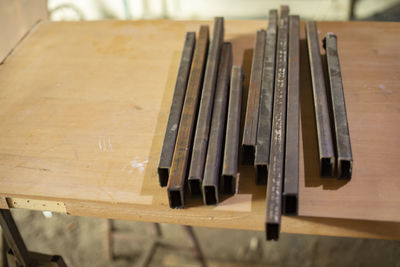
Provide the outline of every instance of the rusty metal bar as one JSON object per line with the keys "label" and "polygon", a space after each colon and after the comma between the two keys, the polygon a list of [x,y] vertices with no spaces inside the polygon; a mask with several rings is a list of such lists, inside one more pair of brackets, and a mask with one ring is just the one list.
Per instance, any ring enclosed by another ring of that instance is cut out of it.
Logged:
{"label": "rusty metal bar", "polygon": [[257,137],[257,131],[259,111],[259,104],[261,85],[263,69],[264,53],[265,40],[266,34],[264,30],[257,31],[252,64],[247,104],[244,126],[242,145],[243,159],[243,163],[249,165],[253,165],[255,156],[255,149]]}
{"label": "rusty metal bar", "polygon": [[192,60],[196,37],[194,32],[187,32],[186,35],[176,82],[168,120],[166,128],[165,135],[159,162],[158,169],[159,180],[160,186],[166,186],[168,182],[169,173],[172,161],[181,115],[191,66]]}
{"label": "rusty metal bar", "polygon": [[281,6],[280,13],[277,48],[274,96],[271,147],[268,176],[266,210],[266,236],[267,240],[276,240],[279,238],[281,218],[282,187],[284,171],[284,167],[286,114],[287,80],[287,62],[288,40],[288,30],[289,10],[288,6]]}
{"label": "rusty metal bar", "polygon": [[198,108],[206,60],[209,41],[209,30],[208,26],[201,26],[200,28],[199,37],[195,48],[185,99],[180,122],[170,173],[167,190],[169,199],[169,204],[171,208],[184,208],[184,187],[186,179],[189,162],[190,150],[192,143]]}
{"label": "rusty metal bar", "polygon": [[335,158],[332,137],[330,122],[326,89],[319,45],[317,29],[315,21],[308,21],[306,24],[306,30],[308,50],[313,91],[313,95],[317,132],[320,167],[320,174],[322,177],[333,176],[335,167]]}
{"label": "rusty metal bar", "polygon": [[335,141],[337,157],[337,174],[339,179],[351,179],[353,161],[347,115],[344,94],[341,72],[337,44],[337,36],[329,32],[324,39],[324,46],[326,50],[327,65],[330,85],[330,93],[331,99]]}
{"label": "rusty metal bar", "polygon": [[223,167],[221,178],[221,191],[226,194],[231,194],[235,193],[238,167],[238,148],[239,140],[240,118],[242,91],[243,74],[241,66],[233,66],[232,70],[230,86],[228,113],[225,143]]}
{"label": "rusty metal bar", "polygon": [[216,86],[216,90],[214,102],[214,107],[212,115],[211,127],[209,140],[204,174],[204,178],[202,184],[203,200],[206,205],[213,205],[218,203],[219,199],[219,180],[221,168],[225,130],[229,85],[232,66],[232,48],[231,43],[225,42],[222,47],[221,58],[218,70],[218,77]]}
{"label": "rusty metal bar", "polygon": [[263,68],[263,73],[261,91],[261,95],[258,124],[257,141],[255,154],[256,184],[266,185],[267,184],[271,137],[272,110],[273,106],[274,84],[276,53],[277,31],[277,16],[278,18],[277,10],[271,10],[269,13],[269,21],[267,31]]}
{"label": "rusty metal bar", "polygon": [[298,211],[299,173],[299,128],[300,110],[299,99],[300,77],[300,65],[300,54],[299,50],[300,44],[300,33],[299,16],[290,16],[289,23],[289,37],[288,60],[287,112],[286,123],[286,142],[284,176],[283,197],[282,201],[283,207],[282,212],[286,215],[296,215]]}
{"label": "rusty metal bar", "polygon": [[203,178],[207,149],[210,127],[211,116],[213,107],[213,101],[215,93],[215,87],[217,78],[219,58],[224,35],[224,21],[222,17],[219,17],[214,19],[214,28],[213,37],[208,55],[206,68],[204,77],[204,81],[200,104],[195,136],[193,146],[192,156],[189,174],[189,189],[193,195],[197,195],[201,194],[201,185]]}

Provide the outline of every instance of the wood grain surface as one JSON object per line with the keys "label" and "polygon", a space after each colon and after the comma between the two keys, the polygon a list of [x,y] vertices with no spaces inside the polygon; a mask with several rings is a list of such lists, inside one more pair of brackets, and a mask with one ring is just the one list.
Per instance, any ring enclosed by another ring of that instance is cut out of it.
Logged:
{"label": "wood grain surface", "polygon": [[[265,186],[254,186],[254,169],[249,166],[239,168],[239,192],[233,196],[222,198],[218,206],[204,207],[200,198],[188,201],[185,210],[171,210],[168,206],[167,192],[158,185],[157,168],[183,42],[186,31],[197,31],[201,23],[212,26],[212,22],[139,21],[135,22],[106,21],[102,22],[79,22],[43,23],[19,45],[0,68],[0,197],[62,201],[70,215],[78,215],[241,229],[264,230],[265,206]],[[318,22],[320,40],[329,31],[337,34],[354,161],[353,179],[348,182],[318,178],[318,156],[312,105],[312,95],[304,37],[304,23],[301,27],[301,136],[299,213],[302,217],[282,217],[282,232],[400,239],[400,99],[400,23],[342,22]],[[256,30],[266,27],[266,21],[225,21],[225,41],[233,42],[233,65],[242,65],[247,76],[251,63],[251,53],[245,53],[253,47]]]}

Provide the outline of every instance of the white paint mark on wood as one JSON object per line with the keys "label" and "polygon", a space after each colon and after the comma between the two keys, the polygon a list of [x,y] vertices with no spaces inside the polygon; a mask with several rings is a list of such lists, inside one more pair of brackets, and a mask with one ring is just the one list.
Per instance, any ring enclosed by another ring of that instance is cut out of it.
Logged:
{"label": "white paint mark on wood", "polygon": [[[142,173],[145,169],[146,166],[148,162],[148,159],[143,160],[138,157],[138,156],[134,158],[136,159],[131,160],[128,166],[126,166],[125,166],[120,170],[124,172],[127,170],[128,174],[130,175],[134,172],[137,171],[140,173]],[[128,171],[127,169],[129,167]]]}
{"label": "white paint mark on wood", "polygon": [[383,91],[390,94],[392,93],[392,90],[386,88],[386,86],[382,84],[379,84],[378,87]]}

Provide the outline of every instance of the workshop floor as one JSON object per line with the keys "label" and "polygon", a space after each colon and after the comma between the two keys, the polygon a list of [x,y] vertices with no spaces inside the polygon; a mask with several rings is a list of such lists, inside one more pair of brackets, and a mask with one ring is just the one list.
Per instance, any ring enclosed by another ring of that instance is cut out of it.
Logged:
{"label": "workshop floor", "polygon": [[[198,237],[209,266],[237,267],[242,266],[350,266],[354,267],[381,266],[400,267],[400,241],[375,240],[283,234],[279,242],[265,242],[263,232],[216,229],[195,227],[195,231]],[[40,212],[24,210],[12,210],[13,215],[30,250],[50,254],[62,254],[69,267],[115,267],[134,266],[147,247],[147,243],[142,241],[132,242],[116,241],[114,250],[118,260],[111,262],[107,260],[104,245],[106,220],[93,218],[69,216],[53,213],[51,218],[47,218]],[[179,252],[161,248],[155,253],[151,266],[200,266],[192,253],[183,251]],[[148,233],[152,234],[150,224],[130,221],[115,221],[116,228],[121,231],[127,231],[141,235]],[[174,225],[161,225],[165,235],[180,242],[190,244],[181,226]]]}

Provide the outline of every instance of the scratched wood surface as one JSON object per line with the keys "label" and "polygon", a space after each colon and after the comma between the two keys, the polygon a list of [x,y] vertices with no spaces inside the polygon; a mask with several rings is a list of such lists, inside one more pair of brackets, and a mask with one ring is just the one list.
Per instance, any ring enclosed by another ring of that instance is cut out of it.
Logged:
{"label": "scratched wood surface", "polygon": [[[239,192],[235,196],[223,198],[217,207],[203,207],[200,199],[188,201],[186,210],[169,210],[166,189],[159,188],[156,170],[185,34],[186,31],[197,31],[201,23],[212,26],[212,22],[189,22],[155,21],[133,22],[107,21],[103,22],[88,22],[42,23],[19,45],[0,68],[0,197],[13,207],[12,199],[16,197],[21,208],[21,199],[63,202],[68,214],[242,229],[264,230],[265,208],[265,187],[254,185],[254,170],[250,167],[240,167]],[[301,78],[302,132],[301,167],[299,217],[283,217],[282,228],[283,232],[400,239],[400,108],[400,23],[351,23],[323,22],[318,24],[321,40],[327,31],[337,33],[354,160],[353,178],[349,183],[318,179],[318,159],[312,105],[311,86],[305,53],[304,24],[301,28],[302,72]],[[243,92],[247,92],[251,58],[256,30],[266,27],[266,21],[227,21],[225,39],[233,44],[234,64],[243,64],[245,76]]]}

